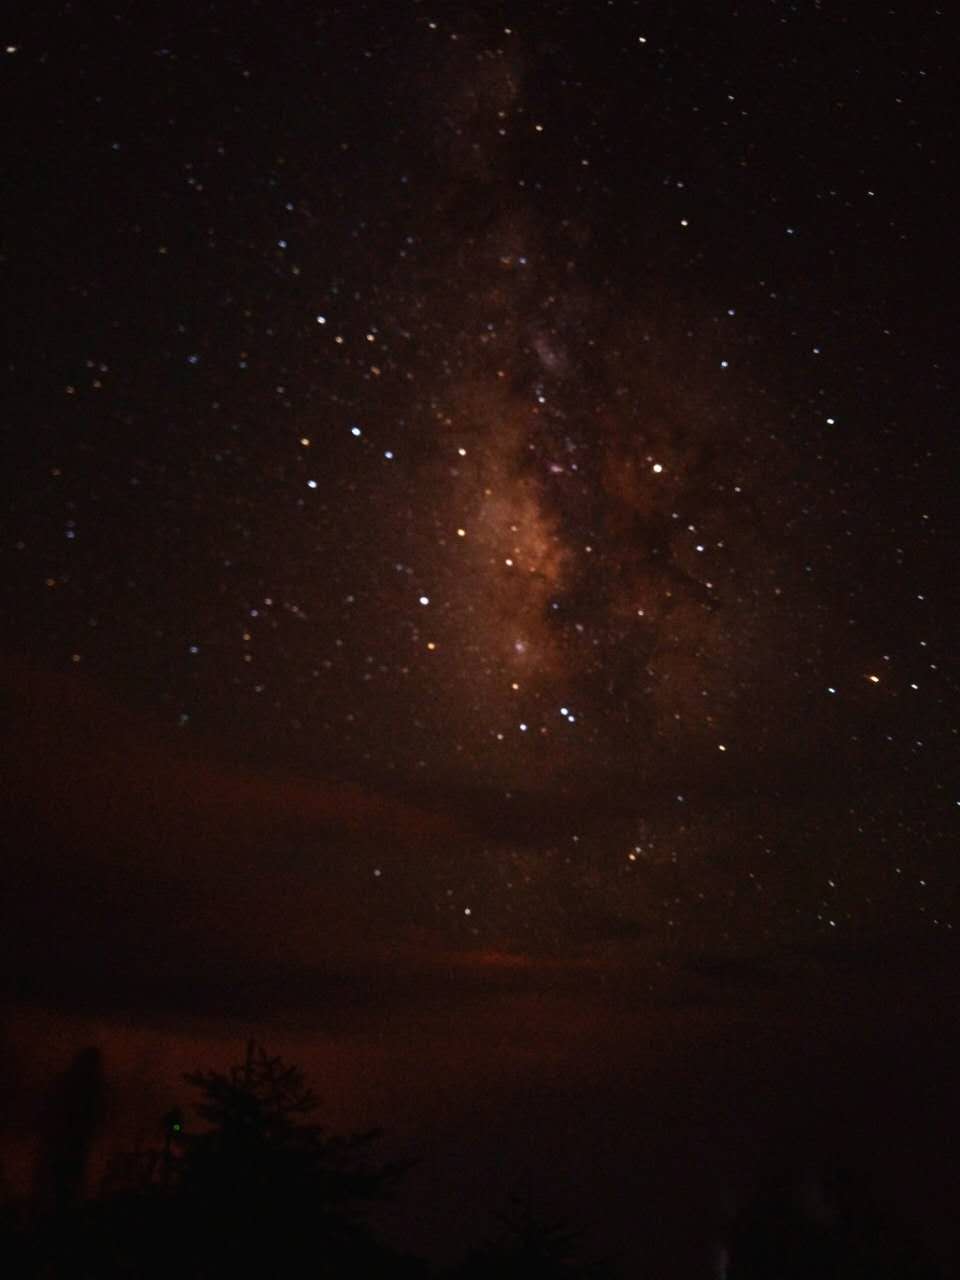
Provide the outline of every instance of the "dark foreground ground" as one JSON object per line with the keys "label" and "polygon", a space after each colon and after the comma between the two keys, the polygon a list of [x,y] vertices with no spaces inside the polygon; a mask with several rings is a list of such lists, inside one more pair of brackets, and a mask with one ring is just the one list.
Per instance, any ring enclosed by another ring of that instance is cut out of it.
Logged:
{"label": "dark foreground ground", "polygon": [[693,961],[643,980],[624,954],[602,966],[546,966],[478,956],[475,965],[370,978],[365,1006],[309,1008],[301,990],[293,1003],[276,990],[246,997],[246,1006],[212,1016],[106,1010],[70,1014],[37,1004],[10,1006],[6,1020],[4,1162],[8,1183],[26,1190],[35,1170],[38,1137],[57,1087],[54,1080],[85,1045],[100,1046],[106,1087],[87,1179],[94,1188],[112,1153],[157,1140],[159,1118],[173,1102],[191,1102],[180,1073],[207,1065],[222,1070],[239,1058],[249,1034],[300,1066],[321,1097],[320,1117],[333,1131],[383,1125],[382,1154],[416,1159],[391,1203],[373,1213],[379,1232],[395,1246],[450,1265],[495,1231],[496,1216],[515,1198],[583,1228],[590,1252],[614,1259],[623,1273],[691,1278],[716,1274],[716,1244],[774,1182],[791,1183],[814,1217],[851,1186],[895,1236],[955,1275],[960,1261],[955,1153],[960,1139],[955,949],[923,947],[906,939],[900,945],[719,962]]}

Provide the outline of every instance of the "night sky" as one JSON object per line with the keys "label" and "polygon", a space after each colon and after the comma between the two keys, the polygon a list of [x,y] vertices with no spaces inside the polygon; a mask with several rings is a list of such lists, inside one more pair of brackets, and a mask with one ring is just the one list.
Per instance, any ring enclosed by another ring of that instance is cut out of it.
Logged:
{"label": "night sky", "polygon": [[302,1005],[338,973],[350,1003],[406,966],[419,992],[440,969],[479,987],[513,973],[612,973],[632,991],[654,989],[665,973],[754,957],[942,945],[956,924],[957,860],[955,77],[946,6],[795,3],[307,3],[203,2],[188,6],[38,4],[4,19],[0,65],[7,125],[2,257],[8,327],[2,649],[12,867],[4,965],[18,1000],[154,1012],[161,1006],[222,1008],[264,980]]}

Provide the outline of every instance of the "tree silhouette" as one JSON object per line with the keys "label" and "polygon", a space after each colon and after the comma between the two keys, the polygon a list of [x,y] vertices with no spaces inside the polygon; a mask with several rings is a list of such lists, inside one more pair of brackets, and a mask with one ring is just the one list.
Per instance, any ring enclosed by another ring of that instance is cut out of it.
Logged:
{"label": "tree silhouette", "polygon": [[[396,1271],[399,1260],[380,1244],[364,1220],[364,1207],[390,1193],[405,1166],[374,1161],[371,1150],[379,1131],[333,1136],[312,1119],[319,1103],[299,1070],[250,1042],[244,1061],[225,1072],[210,1070],[190,1073],[184,1078],[201,1095],[192,1109],[201,1123],[193,1128],[178,1108],[163,1118],[163,1145],[138,1152],[115,1165],[108,1186],[106,1219],[118,1264],[129,1265],[132,1254],[140,1253],[135,1274],[163,1274],[171,1265],[178,1275],[210,1277],[253,1273],[280,1274],[295,1258],[310,1260],[306,1274],[321,1276],[357,1271],[373,1275]],[[143,1258],[143,1241],[149,1242],[149,1258]]]}
{"label": "tree silhouette", "polygon": [[55,1079],[48,1092],[41,1117],[39,1151],[33,1179],[29,1207],[18,1242],[21,1275],[58,1275],[71,1268],[75,1274],[83,1274],[75,1260],[84,1253],[86,1221],[84,1197],[89,1154],[103,1121],[106,1095],[100,1049],[91,1046],[76,1054],[67,1070]]}
{"label": "tree silhouette", "polygon": [[0,1166],[0,1265],[6,1275],[24,1275],[29,1273],[27,1251],[27,1234],[24,1228],[27,1217],[27,1206],[24,1200],[15,1196],[7,1182],[2,1166]]}
{"label": "tree silhouette", "polygon": [[88,1047],[76,1055],[67,1071],[54,1082],[47,1097],[42,1120],[40,1152],[35,1173],[33,1193],[34,1211],[45,1218],[68,1213],[82,1195],[90,1149],[103,1120],[105,1091],[101,1053],[97,1047]]}
{"label": "tree silhouette", "polygon": [[483,1280],[494,1277],[498,1280],[605,1280],[614,1273],[608,1263],[585,1260],[582,1254],[583,1234],[563,1219],[546,1217],[521,1201],[515,1200],[508,1211],[500,1218],[501,1230],[494,1238],[472,1251],[460,1268],[462,1280]]}

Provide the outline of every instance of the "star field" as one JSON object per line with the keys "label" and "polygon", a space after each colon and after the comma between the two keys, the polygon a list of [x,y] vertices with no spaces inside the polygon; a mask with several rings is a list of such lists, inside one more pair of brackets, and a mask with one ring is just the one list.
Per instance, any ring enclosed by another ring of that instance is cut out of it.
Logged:
{"label": "star field", "polygon": [[6,22],[3,65],[16,173],[3,240],[14,300],[7,418],[12,457],[4,534],[4,654],[95,688],[223,767],[341,787],[451,817],[458,831],[446,841],[301,839],[298,856],[334,915],[341,897],[367,901],[384,931],[436,930],[455,948],[566,953],[632,947],[640,958],[954,929],[957,882],[955,472],[950,97],[944,11],[769,4],[688,14],[624,2],[598,5],[205,5],[200,14],[82,13],[64,5]]}

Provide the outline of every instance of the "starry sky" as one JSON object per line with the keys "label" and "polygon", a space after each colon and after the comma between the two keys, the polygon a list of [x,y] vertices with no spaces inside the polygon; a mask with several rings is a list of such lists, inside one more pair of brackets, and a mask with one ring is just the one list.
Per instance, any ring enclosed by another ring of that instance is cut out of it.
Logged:
{"label": "starry sky", "polygon": [[646,976],[677,959],[949,934],[956,914],[956,513],[953,73],[942,10],[932,5],[545,3],[203,3],[188,7],[37,5],[4,20],[2,81],[10,130],[3,219],[8,329],[2,651],[15,863],[12,964],[28,988],[41,970],[124,973],[145,983],[158,965],[248,979],[424,952],[487,966],[615,963]]}
{"label": "starry sky", "polygon": [[305,1067],[334,1126],[387,1124],[400,1154],[423,1157],[399,1212],[401,1241],[434,1258],[478,1238],[498,1192],[544,1187],[609,1250],[666,1275],[703,1276],[718,1210],[773,1150],[859,1153],[956,1271],[957,1031],[957,401],[955,65],[947,5],[769,0],[713,3],[214,0],[156,5],[39,2],[0,19],[0,82],[7,125],[0,244],[6,303],[0,713],[0,1085],[3,1176],[26,1177],[46,1085],[85,1044],[103,1047],[113,1101],[98,1160],[140,1140],[195,1066],[228,1067],[248,1034]]}

